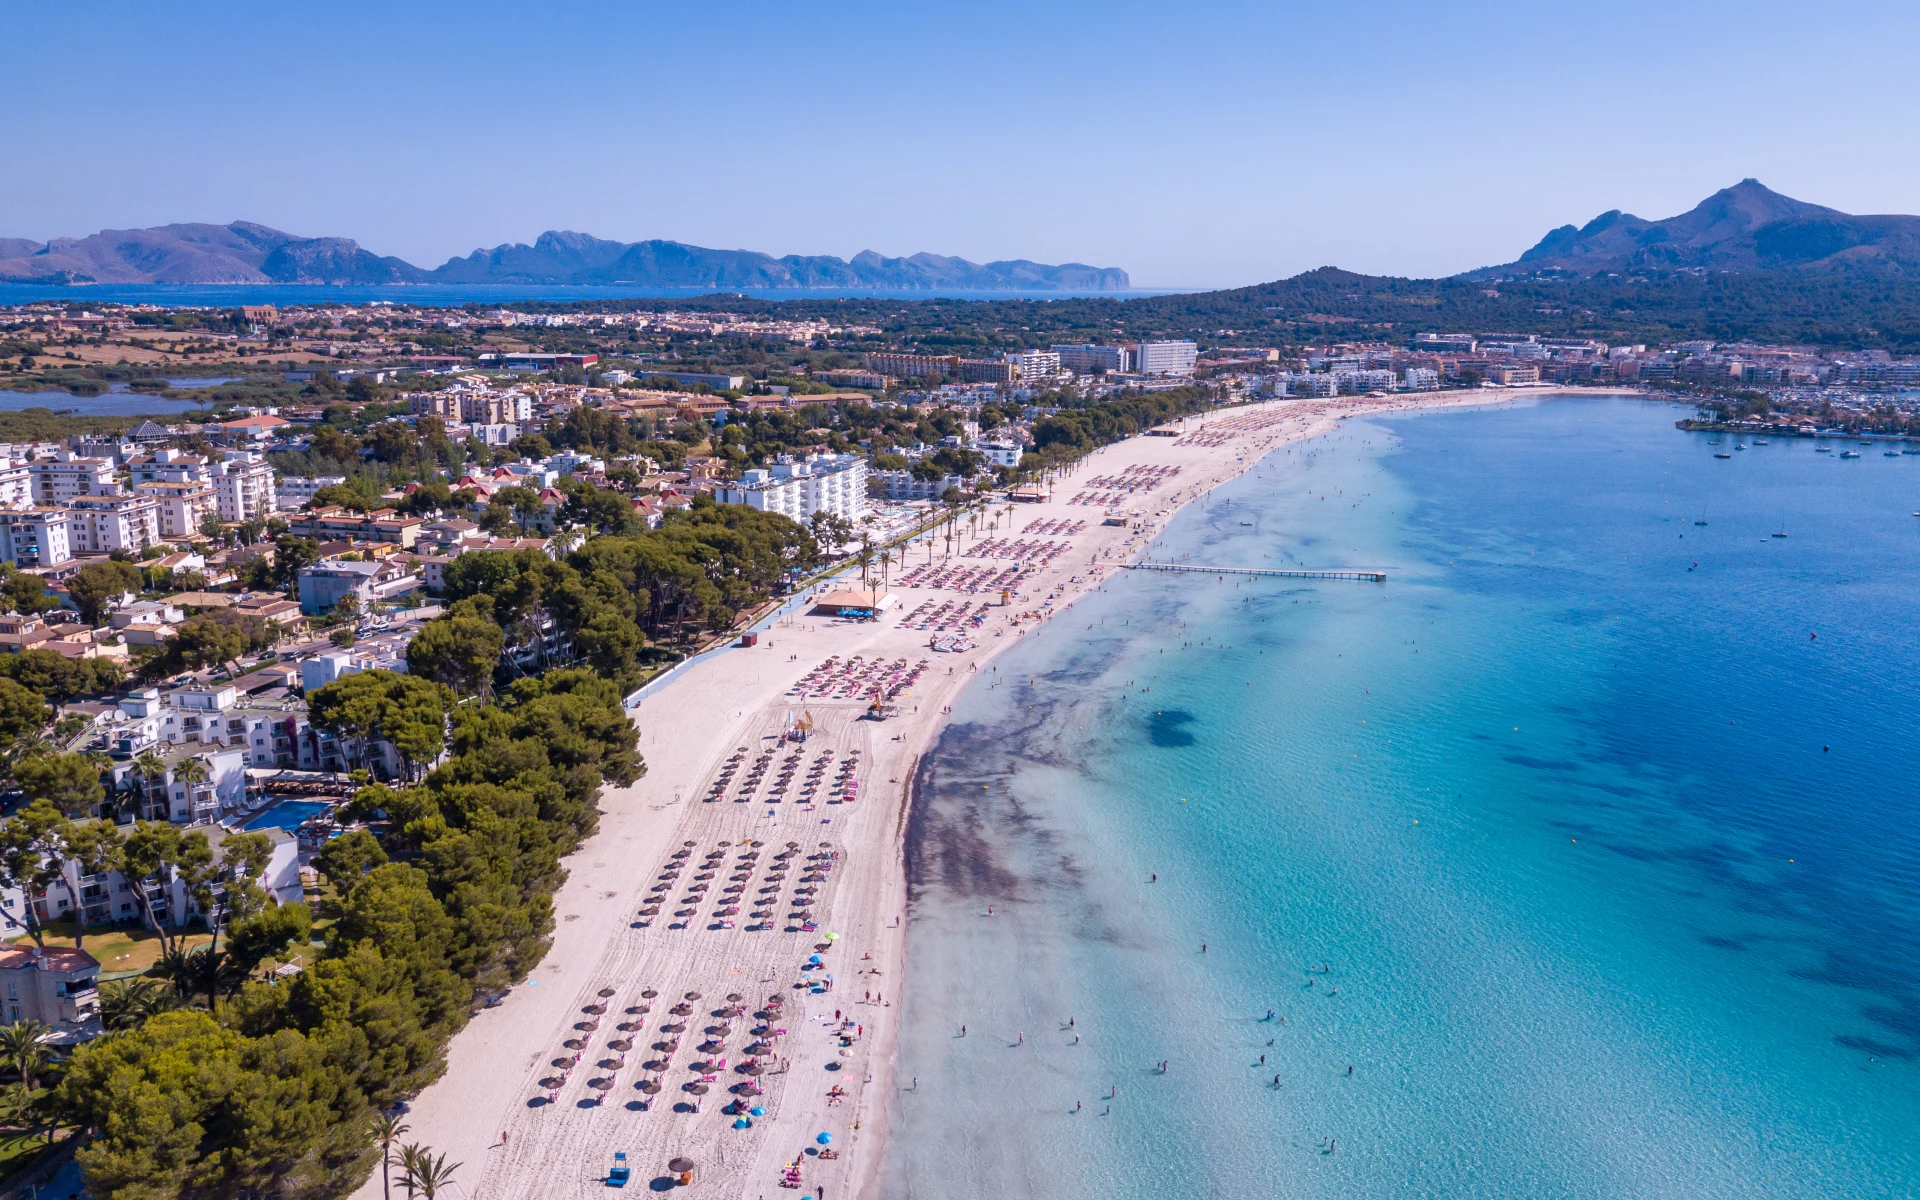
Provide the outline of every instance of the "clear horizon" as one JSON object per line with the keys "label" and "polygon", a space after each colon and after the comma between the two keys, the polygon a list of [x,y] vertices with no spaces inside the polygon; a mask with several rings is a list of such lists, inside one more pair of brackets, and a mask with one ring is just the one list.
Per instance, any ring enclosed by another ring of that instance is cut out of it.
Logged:
{"label": "clear horizon", "polygon": [[1894,46],[1920,30],[1914,9],[1856,2],[1815,13],[1777,3],[1616,6],[1605,21],[1503,1],[1444,11],[1386,0],[1341,10],[1220,3],[1177,12],[1138,5],[976,6],[962,28],[931,12],[851,5],[805,12],[757,3],[698,8],[588,4],[534,18],[503,5],[335,6],[326,16],[212,4],[11,9],[0,20],[18,61],[0,82],[0,103],[32,137],[0,195],[0,236],[40,239],[183,222],[254,221],[307,236],[341,236],[423,267],[551,229],[783,254],[939,254],[1124,268],[1140,289],[1230,288],[1331,265],[1369,273],[1432,277],[1515,259],[1549,229],[1617,208],[1653,219],[1674,215],[1747,176],[1790,196],[1854,213],[1913,212],[1920,175],[1905,122],[1909,86],[1892,71],[1823,74],[1817,88],[1784,86],[1797,66],[1855,57],[1859,28]]}

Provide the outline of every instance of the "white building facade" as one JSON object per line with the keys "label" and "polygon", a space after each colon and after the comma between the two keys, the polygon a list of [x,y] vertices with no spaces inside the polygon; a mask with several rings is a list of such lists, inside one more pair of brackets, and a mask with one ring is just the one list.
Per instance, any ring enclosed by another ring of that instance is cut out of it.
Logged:
{"label": "white building facade", "polygon": [[778,462],[771,468],[746,471],[739,482],[719,486],[714,492],[716,500],[781,513],[805,525],[816,512],[825,511],[855,523],[866,515],[868,466],[864,458],[855,454],[835,455],[811,455],[798,462]]}
{"label": "white building facade", "polygon": [[278,512],[295,512],[305,508],[319,490],[326,487],[345,484],[345,476],[312,476],[302,477],[288,476],[279,480],[275,490],[275,498]]}
{"label": "white building facade", "polygon": [[135,485],[136,493],[151,498],[156,505],[160,534],[163,539],[181,539],[195,536],[205,516],[219,512],[214,487],[202,482],[154,482]]}
{"label": "white building facade", "polygon": [[109,553],[115,550],[123,550],[135,555],[161,541],[158,504],[152,496],[121,493],[115,483],[113,493],[77,496],[69,502],[69,535],[74,553]]}
{"label": "white building facade", "polygon": [[218,511],[222,520],[229,523],[240,523],[257,518],[264,519],[277,511],[273,468],[257,454],[249,452],[230,452],[226,461],[220,464],[215,473],[214,482]]}
{"label": "white building facade", "polygon": [[73,556],[68,512],[63,509],[42,507],[0,511],[0,555],[16,566],[25,569],[56,566],[71,560]]}
{"label": "white building facade", "polygon": [[1125,374],[1132,367],[1132,351],[1125,346],[1082,344],[1078,345],[1056,345],[1051,348],[1061,367],[1079,374]]}
{"label": "white building facade", "polygon": [[52,458],[39,460],[29,464],[31,498],[34,503],[44,505],[66,505],[76,496],[94,494],[113,487],[115,483],[114,465],[111,459],[81,457],[68,452],[61,452]]}
{"label": "white building facade", "polygon": [[1135,373],[1160,376],[1191,376],[1194,372],[1198,356],[1196,343],[1189,341],[1138,342],[1133,348]]}

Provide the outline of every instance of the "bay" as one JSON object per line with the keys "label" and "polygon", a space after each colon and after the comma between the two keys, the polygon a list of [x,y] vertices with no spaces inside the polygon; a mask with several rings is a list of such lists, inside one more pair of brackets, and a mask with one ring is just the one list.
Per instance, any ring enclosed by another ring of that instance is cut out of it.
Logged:
{"label": "bay", "polygon": [[1548,398],[1516,407],[1391,417],[1292,447],[1176,518],[1155,552],[1210,564],[1384,567],[1386,586],[1125,574],[1008,653],[956,704],[955,722],[923,767],[909,837],[911,901],[898,1089],[890,1113],[889,1195],[1902,1197],[1920,1192],[1913,1131],[1920,1116],[1920,824],[1909,758],[1920,660],[1920,459],[1818,455],[1810,441],[1778,441],[1717,460],[1707,437],[1676,431],[1677,408],[1632,399]]}
{"label": "bay", "polygon": [[688,299],[711,296],[744,296],[762,300],[826,300],[860,298],[1001,300],[1008,299],[1129,298],[1180,293],[1189,289],[1134,289],[1126,291],[1006,291],[788,288],[780,289],[719,289],[711,287],[650,287],[634,285],[438,284],[337,286],[282,284],[85,284],[63,285],[0,283],[0,306],[35,303],[160,305],[166,307],[229,307],[243,305],[307,306],[331,304],[363,305],[373,303],[428,307],[490,306],[531,302],[567,303],[635,299]]}

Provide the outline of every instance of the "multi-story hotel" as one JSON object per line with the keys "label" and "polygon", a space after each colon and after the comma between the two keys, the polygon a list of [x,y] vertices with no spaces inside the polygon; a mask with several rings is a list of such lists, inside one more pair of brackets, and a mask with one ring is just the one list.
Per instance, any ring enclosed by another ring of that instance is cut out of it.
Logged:
{"label": "multi-story hotel", "polygon": [[1190,341],[1137,342],[1133,347],[1134,371],[1140,374],[1166,376],[1188,376],[1193,375],[1197,361],[1197,345]]}
{"label": "multi-story hotel", "polygon": [[747,470],[737,483],[724,484],[714,490],[716,499],[722,503],[743,504],[757,509],[780,513],[804,524],[817,512],[825,511],[853,522],[866,515],[868,463],[860,455],[811,455],[798,462],[783,458],[769,469]]}
{"label": "multi-story hotel", "polygon": [[206,482],[148,482],[135,485],[134,492],[153,498],[157,506],[161,538],[169,540],[196,536],[200,526],[208,514],[218,514],[219,508],[215,489]]}
{"label": "multi-story hotel", "polygon": [[69,535],[73,551],[78,554],[103,553],[122,550],[135,555],[161,541],[158,504],[152,496],[120,492],[116,483],[114,493],[73,497],[68,505]]}
{"label": "multi-story hotel", "polygon": [[256,518],[263,519],[277,511],[273,468],[256,453],[235,451],[228,453],[227,459],[215,468],[214,485],[219,514],[222,520],[229,523],[240,523]]}
{"label": "multi-story hotel", "polygon": [[95,494],[111,488],[116,484],[112,459],[80,457],[62,450],[52,458],[36,460],[29,465],[32,502],[42,505],[65,505],[76,496]]}
{"label": "multi-story hotel", "polygon": [[1132,364],[1132,354],[1128,346],[1081,344],[1077,345],[1055,345],[1050,349],[1058,357],[1059,367],[1080,374],[1123,374],[1128,372]]}

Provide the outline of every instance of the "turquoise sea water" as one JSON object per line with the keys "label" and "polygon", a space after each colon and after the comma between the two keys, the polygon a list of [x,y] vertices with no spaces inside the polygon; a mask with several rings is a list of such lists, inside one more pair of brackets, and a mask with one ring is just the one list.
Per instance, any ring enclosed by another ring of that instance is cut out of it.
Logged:
{"label": "turquoise sea water", "polygon": [[1739,451],[1672,428],[1680,409],[1633,400],[1553,397],[1523,407],[1391,417],[1292,448],[1178,517],[1155,552],[1209,564],[1385,567],[1387,586],[1126,573],[1009,654],[957,704],[956,722],[924,766],[908,849],[912,888],[903,1036],[887,1195],[907,1197],[1905,1197],[1920,1194],[1920,833],[1911,747],[1920,704],[1920,457],[1840,459],[1798,439]]}

